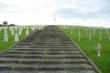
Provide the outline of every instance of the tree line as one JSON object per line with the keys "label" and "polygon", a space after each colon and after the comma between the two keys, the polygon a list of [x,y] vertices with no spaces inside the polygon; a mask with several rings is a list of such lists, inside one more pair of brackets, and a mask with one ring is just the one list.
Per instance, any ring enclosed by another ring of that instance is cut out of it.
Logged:
{"label": "tree line", "polygon": [[8,24],[8,21],[3,21],[1,25],[0,23],[0,26],[15,26],[15,24]]}

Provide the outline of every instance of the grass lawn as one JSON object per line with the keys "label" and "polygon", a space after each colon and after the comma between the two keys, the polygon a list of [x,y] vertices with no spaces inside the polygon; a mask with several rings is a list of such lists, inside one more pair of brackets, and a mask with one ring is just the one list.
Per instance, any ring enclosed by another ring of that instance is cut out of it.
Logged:
{"label": "grass lawn", "polygon": [[[14,41],[14,35],[12,35],[10,30],[8,29],[7,33],[8,31],[8,41],[6,41],[8,42],[4,41],[4,32],[3,28],[0,32],[0,52],[2,52],[8,48],[13,44],[17,42]],[[25,29],[23,30],[21,35],[19,35],[19,40],[21,40],[28,35],[26,35],[26,30]],[[29,27],[29,34],[31,34],[33,32]],[[16,34],[18,31],[15,31]]]}
{"label": "grass lawn", "polygon": [[[76,27],[72,32],[71,34],[70,30],[71,32],[71,27],[69,27],[65,29],[64,29],[61,27],[59,27],[60,29],[65,31],[72,39],[73,40],[77,43],[82,50],[86,53],[86,55],[90,57],[90,58],[102,72],[103,73],[110,73],[110,40],[109,40],[106,32],[105,31],[104,29],[102,32],[102,39],[100,42],[99,37],[99,30],[98,27],[96,31],[94,35],[93,33],[93,29],[89,29],[90,28],[86,27],[88,30],[88,33],[86,33],[82,27]],[[97,44],[100,43],[103,48],[101,51],[101,57],[97,57],[97,50],[94,48],[97,47]],[[79,43],[78,36],[78,28],[80,28],[81,37],[81,41]],[[92,41],[89,41],[89,32],[92,36]],[[109,33],[110,35],[110,32]]]}

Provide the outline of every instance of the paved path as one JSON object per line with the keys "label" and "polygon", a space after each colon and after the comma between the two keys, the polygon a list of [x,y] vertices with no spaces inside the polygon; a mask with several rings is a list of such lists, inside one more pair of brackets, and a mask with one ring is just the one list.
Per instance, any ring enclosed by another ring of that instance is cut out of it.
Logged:
{"label": "paved path", "polygon": [[91,63],[81,50],[75,45],[63,31],[58,30],[56,26],[49,26],[47,27],[46,27],[42,30],[37,31],[30,36],[19,42],[0,55],[0,73],[100,73],[94,65],[95,64]]}

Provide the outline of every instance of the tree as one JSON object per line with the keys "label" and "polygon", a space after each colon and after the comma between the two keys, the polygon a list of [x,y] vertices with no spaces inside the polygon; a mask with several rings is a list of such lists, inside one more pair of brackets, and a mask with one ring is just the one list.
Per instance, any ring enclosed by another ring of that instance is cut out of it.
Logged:
{"label": "tree", "polygon": [[8,22],[7,21],[3,21],[3,26],[7,26],[8,24]]}
{"label": "tree", "polygon": [[15,26],[15,24],[9,24],[9,26]]}
{"label": "tree", "polygon": [[1,24],[0,24],[1,27],[3,25]]}

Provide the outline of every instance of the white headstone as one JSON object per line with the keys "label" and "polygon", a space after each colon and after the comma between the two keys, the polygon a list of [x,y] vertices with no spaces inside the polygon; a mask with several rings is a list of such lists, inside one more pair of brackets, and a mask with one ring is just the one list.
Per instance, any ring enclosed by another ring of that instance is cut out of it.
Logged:
{"label": "white headstone", "polygon": [[17,32],[15,35],[15,41],[18,41],[19,39]]}
{"label": "white headstone", "polygon": [[26,35],[29,35],[29,30],[27,26],[26,31]]}
{"label": "white headstone", "polygon": [[78,37],[79,35],[79,40],[80,42],[81,33],[80,35],[80,31]]}
{"label": "white headstone", "polygon": [[67,29],[65,28],[67,27],[63,26],[64,29]]}
{"label": "white headstone", "polygon": [[88,28],[86,28],[86,35],[88,35]]}
{"label": "white headstone", "polygon": [[40,26],[38,28],[40,31]]}
{"label": "white headstone", "polygon": [[93,30],[93,36],[95,34],[96,30],[95,28],[91,29]]}
{"label": "white headstone", "polygon": [[22,29],[19,29],[19,35],[21,35]]}
{"label": "white headstone", "polygon": [[8,41],[8,38],[7,29],[4,29],[4,41]]}
{"label": "white headstone", "polygon": [[80,32],[80,28],[78,28],[79,33]]}
{"label": "white headstone", "polygon": [[8,41],[8,35],[6,33],[4,36],[4,41]]}
{"label": "white headstone", "polygon": [[73,31],[73,30],[71,27],[70,29],[71,35]]}
{"label": "white headstone", "polygon": [[101,46],[98,42],[98,46],[97,49],[100,50],[101,48]]}
{"label": "white headstone", "polygon": [[108,36],[109,33],[109,30],[107,28],[106,32]]}
{"label": "white headstone", "polygon": [[91,34],[89,34],[89,41],[91,41],[92,37],[91,38]]}
{"label": "white headstone", "polygon": [[86,31],[86,27],[83,27],[84,33]]}
{"label": "white headstone", "polygon": [[7,34],[7,29],[4,29],[4,34]]}
{"label": "white headstone", "polygon": [[14,29],[12,29],[11,32],[12,35],[14,35]]}
{"label": "white headstone", "polygon": [[100,57],[100,55],[101,45],[99,43],[97,48],[98,50],[98,55],[96,56]]}
{"label": "white headstone", "polygon": [[14,27],[15,29],[16,32],[18,28],[17,26]]}
{"label": "white headstone", "polygon": [[99,33],[99,39],[101,42],[102,38],[102,30],[100,30]]}
{"label": "white headstone", "polygon": [[33,32],[35,29],[35,27],[33,26],[31,28]]}
{"label": "white headstone", "polygon": [[98,50],[98,52],[97,56],[100,57],[100,50]]}
{"label": "white headstone", "polygon": [[98,45],[96,49],[97,49],[97,56],[100,57],[101,55],[101,48],[102,50],[100,43],[98,43]]}
{"label": "white headstone", "polygon": [[110,33],[109,35],[109,41],[110,39]]}
{"label": "white headstone", "polygon": [[0,27],[0,32],[2,29],[0,25]]}
{"label": "white headstone", "polygon": [[8,28],[5,26],[4,29],[5,30]]}

